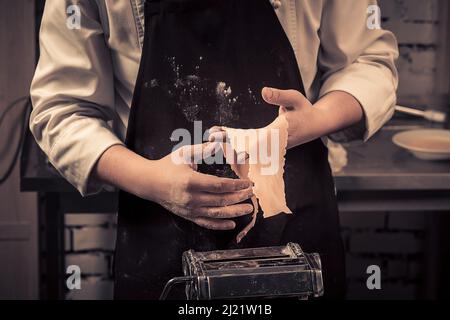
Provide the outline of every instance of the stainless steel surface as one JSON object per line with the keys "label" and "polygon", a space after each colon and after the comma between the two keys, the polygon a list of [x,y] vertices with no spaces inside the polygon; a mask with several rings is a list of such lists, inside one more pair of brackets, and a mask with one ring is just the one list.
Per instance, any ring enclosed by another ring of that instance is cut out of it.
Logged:
{"label": "stainless steel surface", "polygon": [[323,284],[320,258],[318,254],[305,254],[298,244],[290,243],[286,246],[266,248],[231,250],[199,253],[191,250],[183,254],[183,265],[185,277],[190,277],[194,280],[187,284],[186,292],[189,300],[234,299],[257,298],[294,297],[304,299],[312,296],[319,297],[323,295]]}
{"label": "stainless steel surface", "polygon": [[397,125],[385,127],[373,138],[365,144],[346,148],[348,152],[349,165],[340,172],[335,175],[336,186],[339,191],[382,191],[393,190],[402,191],[415,190],[420,191],[437,190],[446,191],[450,190],[450,162],[446,161],[434,162],[427,162],[417,159],[409,152],[396,146],[392,142],[392,137],[399,132],[421,127],[420,124],[411,127],[411,123],[406,126]]}

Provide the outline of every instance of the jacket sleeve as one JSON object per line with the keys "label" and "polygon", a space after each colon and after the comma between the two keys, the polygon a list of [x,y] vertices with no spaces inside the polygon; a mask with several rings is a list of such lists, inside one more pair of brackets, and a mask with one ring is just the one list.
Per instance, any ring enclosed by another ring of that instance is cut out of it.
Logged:
{"label": "jacket sleeve", "polygon": [[102,186],[99,182],[89,178],[92,170],[98,159],[109,147],[122,143],[107,123],[115,119],[114,100],[114,88],[111,57],[104,36],[95,1],[85,0],[76,1],[81,14],[80,19],[81,29],[72,29],[65,25],[72,12],[66,13],[73,1],[65,0],[47,0],[45,7],[40,34],[40,58],[31,87],[31,94],[33,109],[30,120],[30,129],[39,145],[57,170],[84,195],[95,193],[101,190]]}
{"label": "jacket sleeve", "polygon": [[395,62],[398,57],[398,45],[395,37],[390,31],[369,28],[368,23],[370,16],[368,10],[370,6],[377,5],[377,1],[369,0],[324,0],[320,32],[321,46],[318,61],[319,67],[323,75],[320,93],[321,97],[332,91],[343,91],[352,95],[360,102],[366,118],[360,123],[332,137],[336,140],[346,141],[353,140],[367,140],[377,132],[393,115],[396,102],[396,92],[398,84],[398,74],[396,69]]}

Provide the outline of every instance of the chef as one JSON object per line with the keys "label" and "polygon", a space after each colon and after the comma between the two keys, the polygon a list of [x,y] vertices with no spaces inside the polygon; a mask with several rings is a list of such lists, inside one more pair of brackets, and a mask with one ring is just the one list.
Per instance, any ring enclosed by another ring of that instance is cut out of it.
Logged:
{"label": "chef", "polygon": [[[344,254],[339,232],[339,224],[334,185],[327,156],[326,137],[344,140],[368,140],[392,116],[396,98],[397,74],[394,63],[398,55],[396,40],[390,32],[368,26],[368,8],[378,4],[371,0],[167,0],[93,1],[47,0],[40,35],[41,54],[31,89],[33,108],[29,126],[37,141],[57,170],[85,196],[99,192],[109,185],[120,190],[117,239],[115,257],[115,298],[157,299],[168,279],[182,274],[181,254],[188,249],[207,250],[268,246],[298,242],[306,252],[318,252],[322,258],[325,294],[329,298],[343,298],[345,286]],[[252,181],[235,176],[227,165],[194,165],[173,162],[174,143],[170,138],[176,129],[194,130],[194,123],[201,122],[207,129],[216,126],[249,129],[264,127],[281,118],[288,123],[288,141],[284,177],[286,202],[292,214],[284,212],[267,219],[259,209],[255,225],[239,243],[234,239],[242,226],[247,224],[256,206]],[[75,4],[79,10],[80,28],[67,28],[68,8]],[[217,96],[217,83],[227,85],[227,101]]]}

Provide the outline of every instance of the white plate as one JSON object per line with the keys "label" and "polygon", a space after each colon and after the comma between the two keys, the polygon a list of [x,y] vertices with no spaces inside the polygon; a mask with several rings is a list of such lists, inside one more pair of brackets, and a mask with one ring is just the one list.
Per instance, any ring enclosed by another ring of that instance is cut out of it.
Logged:
{"label": "white plate", "polygon": [[421,130],[408,131],[396,134],[393,138],[393,141],[396,145],[409,151],[418,158],[424,160],[450,160],[450,130],[426,129]]}

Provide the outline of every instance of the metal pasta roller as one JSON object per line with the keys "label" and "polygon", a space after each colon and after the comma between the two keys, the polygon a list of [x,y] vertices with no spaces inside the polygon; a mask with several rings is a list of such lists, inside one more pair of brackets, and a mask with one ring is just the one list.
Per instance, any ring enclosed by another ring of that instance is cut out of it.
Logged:
{"label": "metal pasta roller", "polygon": [[165,299],[173,285],[180,283],[186,283],[186,293],[188,300],[239,299],[270,298],[282,298],[291,297],[303,299],[322,296],[324,291],[323,286],[321,263],[319,255],[315,253],[311,254],[304,253],[299,245],[294,243],[290,243],[285,246],[264,248],[203,252],[188,251],[183,254],[184,277],[174,278],[168,282],[160,299]]}

